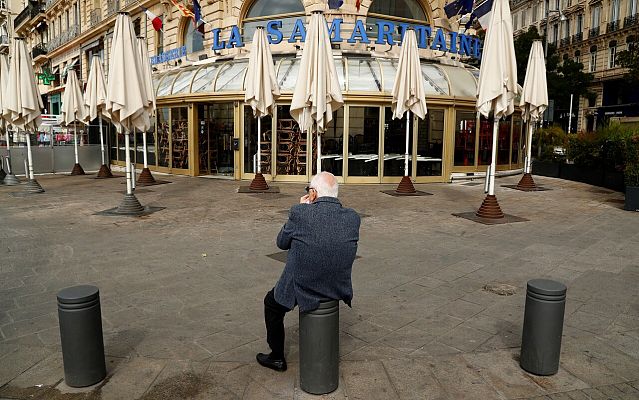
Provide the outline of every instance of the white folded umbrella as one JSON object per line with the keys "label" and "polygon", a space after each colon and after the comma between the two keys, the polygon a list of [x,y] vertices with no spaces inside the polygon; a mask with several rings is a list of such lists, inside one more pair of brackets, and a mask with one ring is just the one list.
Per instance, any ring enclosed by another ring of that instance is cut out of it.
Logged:
{"label": "white folded umbrella", "polygon": [[84,96],[84,100],[85,104],[88,108],[88,112],[86,116],[86,122],[92,121],[99,117],[99,125],[102,161],[102,166],[106,163],[102,118],[104,117],[108,119],[108,114],[106,111],[106,81],[100,57],[98,55],[94,55],[91,61],[91,65]]}
{"label": "white folded umbrella", "polygon": [[75,70],[69,70],[67,73],[67,79],[62,99],[62,105],[61,109],[62,113],[62,124],[68,126],[74,123],[74,145],[75,163],[79,164],[77,137],[77,128],[74,122],[83,122],[86,120],[88,113],[88,109],[85,103]]}

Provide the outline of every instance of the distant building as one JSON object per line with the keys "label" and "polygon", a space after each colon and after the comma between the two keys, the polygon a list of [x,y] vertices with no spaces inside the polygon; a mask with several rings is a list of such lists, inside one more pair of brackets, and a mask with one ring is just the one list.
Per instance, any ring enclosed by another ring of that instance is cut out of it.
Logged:
{"label": "distant building", "polygon": [[[572,124],[572,131],[591,131],[611,118],[623,121],[639,121],[639,91],[624,84],[622,77],[626,71],[617,65],[616,55],[627,48],[627,41],[639,38],[639,0],[549,0],[548,21],[546,9],[548,2],[544,0],[513,0],[511,6],[515,37],[527,31],[531,26],[535,26],[542,35],[548,32],[548,42],[557,46],[560,59],[571,58],[583,64],[586,71],[594,73],[594,80],[590,89],[597,95],[593,102],[581,97],[573,105],[573,113],[577,115]],[[568,105],[555,104],[555,108],[567,114]]]}

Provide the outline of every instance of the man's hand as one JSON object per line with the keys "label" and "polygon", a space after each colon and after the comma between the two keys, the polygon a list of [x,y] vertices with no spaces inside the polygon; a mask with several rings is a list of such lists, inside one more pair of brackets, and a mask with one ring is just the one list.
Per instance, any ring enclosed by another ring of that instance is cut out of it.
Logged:
{"label": "man's hand", "polygon": [[307,194],[307,195],[302,196],[300,199],[300,204],[310,204],[311,202],[310,195]]}

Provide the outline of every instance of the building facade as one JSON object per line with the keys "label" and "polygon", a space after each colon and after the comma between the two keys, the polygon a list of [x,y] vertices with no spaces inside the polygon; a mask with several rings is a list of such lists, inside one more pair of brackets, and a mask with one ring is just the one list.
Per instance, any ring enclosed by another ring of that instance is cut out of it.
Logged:
{"label": "building facade", "polygon": [[[573,116],[572,131],[593,131],[599,125],[613,119],[624,121],[639,121],[639,94],[636,88],[630,88],[624,83],[623,76],[627,71],[618,65],[616,57],[619,52],[628,49],[628,42],[637,41],[639,37],[639,0],[514,0],[512,6],[513,26],[515,37],[527,31],[533,25],[543,35],[548,31],[547,40],[556,46],[560,59],[570,58],[583,64],[585,72],[593,73],[594,77],[590,91],[597,95],[595,99],[579,98],[573,105]],[[554,105],[567,110],[567,105]]]}
{"label": "building facade", "polygon": [[[142,137],[146,134],[150,169],[155,171],[200,176],[252,179],[259,161],[267,179],[275,181],[307,181],[315,171],[316,145],[307,132],[301,132],[289,112],[305,36],[305,20],[315,10],[324,11],[331,32],[334,57],[346,105],[335,113],[334,121],[322,138],[322,168],[335,174],[342,183],[398,183],[403,173],[404,136],[407,122],[411,133],[410,174],[416,182],[444,182],[458,176],[482,175],[490,162],[492,122],[479,116],[475,109],[478,70],[465,62],[480,58],[481,41],[447,19],[443,12],[444,0],[347,1],[337,10],[329,9],[327,0],[200,0],[204,28],[197,29],[189,16],[193,2],[174,0],[129,1],[119,0],[49,0],[37,16],[24,23],[23,31],[32,45],[36,71],[49,113],[58,114],[64,78],[69,68],[76,68],[81,81],[86,80],[92,55],[99,55],[107,74],[110,45],[117,11],[129,11],[137,34],[145,38],[153,67],[158,109],[153,130],[131,134],[132,159],[141,167],[143,156]],[[257,125],[250,108],[243,105],[245,77],[253,33],[258,25],[266,28],[282,93],[275,114],[262,120],[262,157],[257,159]],[[392,120],[391,95],[403,31],[409,27],[416,29],[429,110],[425,120]],[[501,123],[498,144],[498,171],[519,171],[522,166],[522,122],[518,113]],[[110,129],[109,143],[111,163],[122,165],[125,158],[123,136]],[[163,20],[163,30],[156,31],[142,6]],[[94,128],[90,126],[87,137],[90,143]]]}

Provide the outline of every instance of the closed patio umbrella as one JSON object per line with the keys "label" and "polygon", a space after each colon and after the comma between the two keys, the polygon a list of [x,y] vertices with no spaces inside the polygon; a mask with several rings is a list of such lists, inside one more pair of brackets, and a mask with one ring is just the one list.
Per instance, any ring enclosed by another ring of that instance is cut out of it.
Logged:
{"label": "closed patio umbrella", "polygon": [[[0,122],[4,131],[6,143],[7,163],[7,171],[3,177],[4,170],[0,166],[0,183],[7,185],[15,185],[19,184],[19,180],[12,171],[10,151],[10,143],[8,129],[8,124],[2,114],[3,104],[3,93],[7,86],[9,70],[8,58],[6,54],[0,54]],[[4,165],[4,161],[0,160],[0,164]]]}
{"label": "closed patio umbrella", "polygon": [[485,218],[505,218],[495,195],[495,179],[497,140],[500,119],[513,113],[515,105],[515,96],[518,92],[517,79],[517,70],[513,38],[512,20],[508,0],[494,0],[489,23],[482,53],[478,89],[477,109],[487,119],[492,111],[494,120],[493,127],[492,154],[490,172],[486,177],[488,185],[488,193],[476,215]]}
{"label": "closed patio umbrella", "polygon": [[279,87],[275,75],[275,70],[271,52],[267,40],[265,32],[263,27],[258,27],[255,32],[253,37],[252,48],[250,54],[246,82],[245,103],[253,109],[253,113],[257,120],[257,169],[255,176],[248,189],[259,191],[269,190],[269,187],[261,172],[261,117],[268,115],[272,115],[275,104],[275,98],[280,95]]}
{"label": "closed patio umbrella", "polygon": [[133,129],[146,130],[150,124],[148,108],[149,104],[149,98],[143,80],[141,62],[138,53],[136,38],[131,20],[127,13],[122,12],[117,15],[112,42],[109,75],[107,85],[107,93],[106,110],[109,114],[112,121],[117,127],[119,131],[124,131],[125,143],[126,193],[122,202],[117,209],[116,213],[131,215],[138,215],[144,212],[144,208],[132,192],[131,162],[129,140],[130,133]]}
{"label": "closed patio umbrella", "polygon": [[396,190],[397,193],[415,193],[416,191],[408,175],[409,151],[409,139],[410,113],[413,112],[418,118],[423,119],[425,118],[427,111],[426,99],[415,32],[413,29],[408,29],[404,36],[397,68],[394,85],[392,91],[392,102],[391,106],[393,113],[393,118],[396,119],[402,118],[406,113],[406,133],[405,162],[404,175]]}
{"label": "closed patio umbrella", "polygon": [[290,114],[298,123],[302,132],[313,132],[313,125],[317,133],[317,173],[321,172],[321,143],[320,134],[324,132],[327,126],[333,120],[333,112],[342,107],[344,103],[333,56],[326,20],[321,11],[314,11],[311,16],[301,60],[299,72],[290,110]]}
{"label": "closed patio umbrella", "polygon": [[109,118],[106,114],[106,81],[100,57],[98,55],[94,55],[91,61],[91,65],[84,96],[84,102],[88,108],[88,112],[86,118],[86,122],[90,122],[98,118],[99,126],[101,150],[101,159],[102,163],[97,178],[113,178],[112,172],[106,162],[103,128],[103,117]]}
{"label": "closed patio umbrella", "polygon": [[20,129],[26,131],[27,141],[28,176],[29,180],[25,186],[25,193],[41,193],[45,191],[34,178],[33,165],[33,160],[30,141],[30,131],[35,132],[41,124],[41,112],[43,105],[39,91],[35,81],[35,75],[33,70],[31,57],[22,38],[15,38],[13,55],[11,59],[7,84],[3,93],[3,116],[5,120]]}
{"label": "closed patio umbrella", "polygon": [[[140,59],[140,64],[142,71],[143,84],[147,95],[147,104],[145,108],[151,121],[154,116],[156,107],[156,102],[152,79],[152,73],[150,61],[148,55],[148,51],[146,39],[143,37],[138,37],[137,40],[138,48],[138,52]],[[147,138],[146,134],[152,125],[150,124],[143,132],[143,169],[138,179],[137,184],[141,186],[152,185],[156,183],[156,182],[148,167],[147,146]]]}
{"label": "closed patio umbrella", "polygon": [[532,177],[531,162],[531,157],[532,137],[534,125],[539,121],[548,105],[548,96],[544,53],[541,40],[535,40],[532,45],[530,52],[520,103],[523,120],[528,123],[528,132],[526,140],[526,156],[524,170],[524,174],[517,186],[518,189],[530,191],[538,189]]}
{"label": "closed patio umbrella", "polygon": [[76,122],[83,121],[86,119],[88,112],[77,77],[75,70],[72,69],[67,72],[67,80],[65,86],[65,90],[62,99],[62,124],[68,127],[73,123],[74,131],[74,146],[75,164],[70,175],[84,175],[85,173],[79,162],[78,150],[77,129]]}

